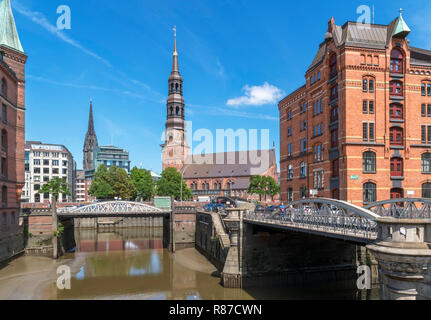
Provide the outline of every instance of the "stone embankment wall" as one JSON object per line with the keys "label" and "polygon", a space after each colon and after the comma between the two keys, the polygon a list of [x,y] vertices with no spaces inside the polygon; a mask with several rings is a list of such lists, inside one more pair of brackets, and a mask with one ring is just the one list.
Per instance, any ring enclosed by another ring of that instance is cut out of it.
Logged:
{"label": "stone embankment wall", "polygon": [[[226,238],[227,236],[222,230],[220,225],[217,225],[218,220],[214,214],[203,212],[197,212],[196,217],[196,234],[195,245],[196,249],[214,264],[217,268],[219,272],[223,271],[224,266],[230,245]],[[216,226],[218,226],[218,231],[217,233]]]}
{"label": "stone embankment wall", "polygon": [[11,232],[7,232],[0,234],[0,262],[4,262],[17,255],[24,252],[24,237],[23,230],[24,229],[20,228]]}

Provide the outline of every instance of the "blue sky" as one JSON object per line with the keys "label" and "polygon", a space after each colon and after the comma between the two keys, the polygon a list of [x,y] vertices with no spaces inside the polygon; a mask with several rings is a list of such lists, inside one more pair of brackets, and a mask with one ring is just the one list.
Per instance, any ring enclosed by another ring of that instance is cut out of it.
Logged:
{"label": "blue sky", "polygon": [[[304,2],[235,0],[231,1],[209,1],[77,0],[11,0],[18,31],[24,50],[28,54],[26,96],[26,139],[66,145],[74,155],[78,168],[82,168],[82,150],[88,123],[89,99],[93,99],[95,126],[100,145],[114,145],[127,149],[130,153],[132,164],[157,171],[161,170],[161,138],[166,118],[167,81],[172,65],[173,34],[172,27],[176,24],[180,67],[183,78],[187,120],[193,120],[193,129],[205,128],[215,133],[216,129],[270,129],[270,146],[274,140],[279,155],[279,131],[277,101],[304,83],[304,74],[326,32],[328,19],[333,15],[338,26],[358,19],[357,8],[361,5],[375,6],[375,23],[387,24],[397,16],[401,6],[404,10],[403,15],[412,32],[409,38],[413,46],[431,49],[429,16],[431,12],[431,5],[426,1],[371,1],[308,1]],[[58,18],[57,9],[58,5],[68,5],[71,10],[71,30],[58,31],[55,27]]]}

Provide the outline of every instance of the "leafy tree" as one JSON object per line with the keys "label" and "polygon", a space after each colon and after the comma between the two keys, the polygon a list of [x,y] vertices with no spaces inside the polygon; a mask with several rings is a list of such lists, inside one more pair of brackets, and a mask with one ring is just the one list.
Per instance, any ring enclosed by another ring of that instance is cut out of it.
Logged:
{"label": "leafy tree", "polygon": [[264,190],[262,187],[262,185],[263,181],[261,176],[253,176],[251,177],[250,178],[250,184],[248,190],[248,194],[258,194],[259,196],[259,201],[263,200],[262,199],[262,195],[264,194]]}
{"label": "leafy tree", "polygon": [[105,165],[101,164],[97,169],[95,173],[93,182],[92,182],[88,193],[93,196],[99,199],[113,199],[115,195],[114,190],[112,187],[110,178],[109,173]]}
{"label": "leafy tree", "polygon": [[111,187],[113,188],[115,196],[122,199],[134,199],[136,196],[136,189],[130,177],[124,169],[113,166],[109,168],[109,178],[111,183]]}
{"label": "leafy tree", "polygon": [[136,189],[136,195],[138,200],[150,201],[154,197],[155,193],[155,185],[150,172],[146,170],[135,167],[131,171],[131,179]]}
{"label": "leafy tree", "polygon": [[[181,200],[181,175],[176,168],[171,167],[164,170],[161,175],[161,179],[157,183],[157,188],[156,193],[160,196],[170,196],[177,200]],[[182,181],[182,199],[185,200],[193,199],[193,195],[191,190],[189,189],[184,181]]]}
{"label": "leafy tree", "polygon": [[52,210],[53,220],[52,224],[53,234],[53,258],[56,259],[58,258],[58,240],[57,240],[59,233],[59,227],[57,213],[56,205],[58,198],[60,194],[67,195],[71,194],[68,188],[67,184],[65,180],[57,177],[51,180],[44,185],[42,187],[38,192],[40,194],[50,194],[52,201]]}
{"label": "leafy tree", "polygon": [[280,193],[280,187],[273,177],[266,176],[266,190],[267,194],[271,196],[271,200],[273,201],[275,196]]}

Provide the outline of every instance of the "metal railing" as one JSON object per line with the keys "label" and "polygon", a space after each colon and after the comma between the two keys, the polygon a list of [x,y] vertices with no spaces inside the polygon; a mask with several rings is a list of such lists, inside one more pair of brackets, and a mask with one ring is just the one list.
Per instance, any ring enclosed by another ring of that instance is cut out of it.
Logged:
{"label": "metal railing", "polygon": [[382,217],[390,217],[400,219],[431,219],[431,199],[415,198],[405,198],[403,199],[394,199],[383,201],[378,202],[365,206],[364,208],[369,210]]}

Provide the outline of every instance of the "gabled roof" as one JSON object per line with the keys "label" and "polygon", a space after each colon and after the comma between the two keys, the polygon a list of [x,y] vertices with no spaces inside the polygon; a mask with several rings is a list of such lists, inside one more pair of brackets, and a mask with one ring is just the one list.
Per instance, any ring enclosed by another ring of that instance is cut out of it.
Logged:
{"label": "gabled roof", "polygon": [[0,0],[0,45],[3,45],[9,47],[18,51],[24,53],[18,34],[10,4],[10,0]]}

